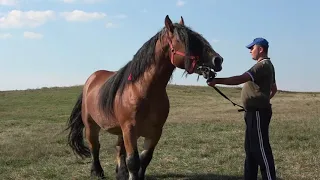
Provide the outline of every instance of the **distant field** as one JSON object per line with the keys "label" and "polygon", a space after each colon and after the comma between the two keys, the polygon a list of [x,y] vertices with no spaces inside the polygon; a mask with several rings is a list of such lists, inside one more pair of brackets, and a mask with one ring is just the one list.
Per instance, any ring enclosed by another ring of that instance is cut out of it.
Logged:
{"label": "distant field", "polygon": [[[164,132],[155,152],[154,157],[147,171],[147,179],[194,180],[235,180],[242,179],[244,155],[244,127],[243,113],[239,113],[235,107],[209,87],[176,86],[170,85],[168,89],[171,105],[170,115],[164,128]],[[82,160],[75,157],[66,143],[67,132],[64,131],[67,119],[82,87],[70,87],[68,88],[45,88],[37,90],[15,91],[0,92],[0,179],[9,180],[59,179],[63,180],[72,179],[89,179],[90,169],[90,159]],[[320,180],[320,93],[303,93],[281,92],[272,99],[274,111],[270,128],[271,144],[274,152],[277,174],[281,179],[290,180]],[[101,162],[108,179],[114,179],[115,169],[115,152],[114,145],[117,138],[106,133],[101,133]],[[236,102],[240,102],[240,89],[219,88]]]}

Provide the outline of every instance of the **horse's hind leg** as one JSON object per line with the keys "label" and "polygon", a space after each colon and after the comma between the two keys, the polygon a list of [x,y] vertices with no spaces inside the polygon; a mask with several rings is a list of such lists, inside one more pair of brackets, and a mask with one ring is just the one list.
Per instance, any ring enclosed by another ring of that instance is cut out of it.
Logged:
{"label": "horse's hind leg", "polygon": [[105,178],[104,175],[104,173],[100,163],[99,156],[100,145],[99,140],[99,133],[101,128],[90,118],[88,118],[88,122],[86,123],[85,124],[85,132],[87,141],[92,154],[93,158],[91,169],[91,176],[93,176],[101,178]]}
{"label": "horse's hind leg", "polygon": [[141,166],[139,172],[139,180],[144,180],[145,176],[145,174],[147,167],[151,161],[152,159],[153,153],[156,146],[157,145],[162,133],[162,130],[159,130],[155,135],[154,137],[150,138],[145,138],[144,143],[144,149],[140,155],[140,164]]}
{"label": "horse's hind leg", "polygon": [[118,139],[116,147],[117,154],[116,152],[117,159],[116,172],[117,176],[117,180],[127,180],[128,178],[128,170],[126,164],[126,152],[124,144],[124,141],[122,136],[118,136]]}

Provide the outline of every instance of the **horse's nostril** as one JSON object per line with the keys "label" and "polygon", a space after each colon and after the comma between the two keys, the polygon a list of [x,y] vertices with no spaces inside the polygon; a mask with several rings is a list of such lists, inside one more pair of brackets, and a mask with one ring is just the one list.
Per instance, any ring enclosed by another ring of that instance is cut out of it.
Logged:
{"label": "horse's nostril", "polygon": [[214,57],[213,62],[214,65],[217,66],[222,64],[223,60],[221,57],[217,56],[218,57]]}

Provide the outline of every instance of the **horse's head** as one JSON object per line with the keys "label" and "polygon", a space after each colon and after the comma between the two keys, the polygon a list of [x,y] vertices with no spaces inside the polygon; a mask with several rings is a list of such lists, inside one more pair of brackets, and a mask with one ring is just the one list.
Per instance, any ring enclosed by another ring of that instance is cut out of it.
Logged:
{"label": "horse's head", "polygon": [[166,38],[168,42],[170,50],[170,55],[171,63],[176,67],[186,70],[189,74],[196,73],[204,76],[205,79],[214,77],[216,73],[222,70],[222,65],[223,59],[218,53],[214,51],[209,42],[202,36],[196,32],[184,25],[184,21],[182,17],[179,23],[173,23],[167,15],[165,19]]}

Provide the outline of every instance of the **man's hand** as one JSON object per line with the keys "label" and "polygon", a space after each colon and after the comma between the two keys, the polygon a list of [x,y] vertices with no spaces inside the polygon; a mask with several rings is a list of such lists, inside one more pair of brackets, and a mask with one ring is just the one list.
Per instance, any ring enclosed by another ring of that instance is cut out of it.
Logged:
{"label": "man's hand", "polygon": [[277,92],[277,87],[276,83],[274,83],[271,88],[270,97],[270,99],[274,97],[274,96]]}

